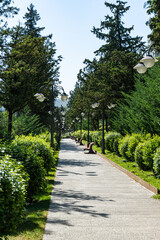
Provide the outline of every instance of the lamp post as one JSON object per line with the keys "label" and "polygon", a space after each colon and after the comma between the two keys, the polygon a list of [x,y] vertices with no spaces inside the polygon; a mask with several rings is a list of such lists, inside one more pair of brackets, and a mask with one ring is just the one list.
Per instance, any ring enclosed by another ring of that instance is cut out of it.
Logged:
{"label": "lamp post", "polygon": [[135,66],[134,65],[133,69],[137,70],[138,73],[142,74],[146,72],[148,68],[149,68],[153,67],[156,62],[158,62],[158,60],[151,55],[149,53],[148,55],[141,59],[139,63]]}
{"label": "lamp post", "polygon": [[80,129],[81,127],[80,134],[80,135],[82,139],[82,129],[83,125],[82,127],[83,123],[83,118],[85,114],[82,112],[81,115],[81,125]]}
{"label": "lamp post", "polygon": [[102,154],[105,154],[105,145],[104,132],[104,124],[105,112],[103,108],[102,113],[102,137],[101,146],[101,150]]}
{"label": "lamp post", "polygon": [[99,103],[97,102],[94,103],[90,106],[94,109],[98,107],[99,107]]}
{"label": "lamp post", "polygon": [[[57,87],[55,90],[53,84],[51,88],[50,101],[50,106],[51,122],[51,146],[54,150],[54,91],[57,90],[61,90],[63,91],[61,95],[61,99],[64,103],[68,98],[68,96],[64,91],[64,90],[62,86],[57,86]],[[47,98],[41,93],[36,93],[34,96],[41,102],[42,102]],[[42,85],[39,90],[43,87]]]}

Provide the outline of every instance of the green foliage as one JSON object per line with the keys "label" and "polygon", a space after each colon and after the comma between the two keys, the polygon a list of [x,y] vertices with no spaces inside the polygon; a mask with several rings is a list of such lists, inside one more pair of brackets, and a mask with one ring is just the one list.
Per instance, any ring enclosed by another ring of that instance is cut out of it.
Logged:
{"label": "green foliage", "polygon": [[40,37],[40,32],[45,28],[40,28],[35,25],[37,25],[37,21],[41,20],[40,19],[40,15],[38,14],[36,9],[34,9],[34,5],[33,4],[29,4],[31,5],[27,8],[28,12],[25,14],[24,19],[26,20],[25,23],[25,33],[31,35],[33,37]]}
{"label": "green foliage", "polygon": [[124,23],[122,20],[123,15],[128,11],[130,7],[125,5],[128,2],[124,2],[120,0],[115,2],[117,3],[116,4],[105,2],[105,6],[112,12],[111,16],[109,15],[105,16],[105,20],[101,22],[100,28],[95,28],[94,26],[92,31],[96,36],[98,38],[105,41],[107,43],[103,45],[102,45],[98,51],[96,51],[97,54],[105,56],[103,55],[107,55],[111,52],[115,50],[122,51],[130,52],[134,52],[141,48],[144,44],[143,42],[142,44],[142,37],[131,37],[131,31],[132,31],[134,27],[133,26],[129,28],[125,28]]}
{"label": "green foliage", "polygon": [[135,151],[136,148],[139,143],[144,141],[150,138],[152,136],[149,134],[145,135],[143,134],[133,133],[130,137],[128,141],[129,141],[128,144],[128,146],[126,154],[127,155],[129,160],[131,161],[135,161],[134,155]]}
{"label": "green foliage", "polygon": [[0,15],[1,19],[0,20],[2,22],[4,21],[4,17],[7,18],[11,16],[12,15],[17,14],[19,9],[15,7],[14,7],[10,5],[14,2],[11,0],[1,0],[0,3],[0,10],[1,8]]}
{"label": "green foliage", "polygon": [[145,165],[143,161],[143,148],[145,143],[143,142],[144,143],[139,143],[137,147],[136,146],[135,155],[135,160],[138,165],[140,169],[146,170]]}
{"label": "green foliage", "polygon": [[101,146],[102,132],[103,131],[95,131],[92,138],[93,142],[99,147]]}
{"label": "green foliage", "polygon": [[13,131],[12,135],[14,136],[19,135],[27,135],[31,133],[34,134],[39,134],[42,130],[42,125],[39,120],[39,117],[37,115],[33,114],[31,114],[31,112],[28,106],[26,106],[22,112],[15,116],[14,115],[13,122]]}
{"label": "green foliage", "polygon": [[[51,36],[43,37],[33,37],[25,34],[24,28],[17,26],[7,31],[0,32],[0,37],[6,38],[7,46],[3,50],[3,58],[1,62],[0,71],[0,78],[1,76],[0,86],[1,90],[0,95],[0,99],[1,103],[9,113],[8,130],[8,134],[10,138],[12,127],[12,117],[13,113],[17,112],[24,108],[28,104],[32,111],[33,114],[38,112],[37,108],[38,108],[34,94],[39,90],[40,86],[44,85],[48,96],[50,93],[50,87],[53,82],[57,83],[58,81],[59,62],[61,61],[61,56],[55,57],[56,51],[55,47],[55,43],[51,42]],[[42,108],[43,105],[41,103],[41,111],[45,110],[48,114],[48,109]],[[46,105],[49,109],[49,104]]]}
{"label": "green foliage", "polygon": [[160,16],[159,11],[160,13],[160,7],[159,0],[147,0],[146,4],[145,5],[147,9],[147,13],[151,15],[150,19],[148,20],[146,24],[149,25],[150,28],[152,32],[148,35],[148,36],[153,47],[158,51],[160,50]]}
{"label": "green foliage", "polygon": [[122,135],[116,132],[108,132],[105,137],[105,145],[106,149],[112,152],[116,151],[115,150],[114,147],[114,143],[117,138],[118,140],[121,136]]}
{"label": "green foliage", "polygon": [[125,99],[125,102],[116,107],[116,113],[112,120],[113,129],[124,134],[127,132],[131,133],[135,132],[136,133],[140,133],[145,132],[143,133],[159,134],[160,130],[160,96],[160,89],[159,85],[160,71],[160,64],[156,63],[152,69],[148,70],[148,74],[142,75],[137,75],[134,93],[133,91],[131,95],[124,95]]}
{"label": "green foliage", "polygon": [[151,139],[147,140],[142,143],[141,143],[136,147],[135,154],[135,160],[138,164],[141,169],[146,170],[153,170],[153,160],[154,154],[156,150],[160,145],[160,137],[156,135]]}
{"label": "green foliage", "polygon": [[82,134],[82,138],[85,140],[87,140],[88,131],[83,131]]}
{"label": "green foliage", "polygon": [[24,167],[24,169],[29,176],[29,183],[27,189],[27,201],[32,201],[32,200],[36,194],[37,194],[46,186],[45,179],[46,172],[43,166],[43,159],[37,155],[37,154],[31,147],[21,146],[17,143],[17,145],[15,141],[10,145],[10,152],[13,158],[14,158],[18,161],[22,161],[21,162]]}
{"label": "green foliage", "polygon": [[157,148],[153,158],[153,169],[156,176],[156,177],[160,178],[160,148]]}
{"label": "green foliage", "polygon": [[113,143],[113,148],[115,153],[119,156],[120,156],[119,148],[119,144],[120,138],[121,140],[123,136],[121,135],[115,139]]}
{"label": "green foliage", "polygon": [[8,151],[12,156],[14,158],[18,161],[22,162],[23,165],[25,170],[28,174],[30,179],[29,180],[29,184],[27,190],[27,197],[29,201],[31,201],[37,193],[38,194],[46,185],[45,178],[46,172],[48,172],[53,166],[54,159],[53,154],[53,150],[52,150],[47,142],[41,138],[30,136],[22,136],[18,137],[18,135],[12,142],[9,147]]}
{"label": "green foliage", "polygon": [[0,110],[0,124],[1,122],[0,127],[0,139],[6,139],[7,137],[7,123],[8,115],[6,111],[2,112]]}
{"label": "green foliage", "polygon": [[47,173],[53,166],[54,161],[53,152],[53,151],[51,147],[50,148],[50,144],[43,139],[42,138],[41,136],[39,139],[38,135],[36,136],[27,136],[21,135],[23,136],[16,136],[15,140],[13,140],[12,144],[12,148],[14,151],[14,145],[15,147],[17,146],[20,148],[25,148],[27,151],[27,148],[31,148],[29,149],[36,153],[35,154],[41,158],[43,162],[43,166]]}
{"label": "green foliage", "polygon": [[[139,57],[140,52],[144,51],[145,47],[141,37],[132,37],[130,34],[133,29],[133,26],[129,28],[125,28],[122,18],[125,13],[129,10],[129,6],[125,7],[127,2],[120,1],[120,0],[115,3],[116,4],[105,2],[105,6],[111,11],[111,16],[109,15],[105,16],[105,20],[101,22],[99,29],[94,27],[92,31],[96,36],[96,37],[106,42],[94,53],[99,56],[99,59],[95,58],[91,62],[88,58],[84,60],[85,67],[79,71],[78,78],[74,91],[72,91],[70,100],[69,98],[68,123],[69,123],[83,112],[87,115],[91,112],[91,105],[95,102],[99,103],[98,109],[99,113],[96,121],[102,118],[102,112],[108,115],[109,111],[108,106],[118,102],[124,98],[122,92],[129,93],[134,89],[135,80],[134,75],[133,67]],[[114,129],[115,131],[120,132],[119,130]]]}
{"label": "green foliage", "polygon": [[12,159],[7,155],[2,157],[1,156],[0,163],[0,236],[7,234],[11,231],[15,231],[18,225],[22,220],[24,216],[25,205],[26,199],[25,200],[26,194],[26,188],[28,180],[28,176],[24,173],[22,164]]}
{"label": "green foliage", "polygon": [[123,156],[126,160],[130,160],[129,159],[127,154],[129,141],[130,135],[126,135],[126,136],[119,140],[119,146],[118,147],[120,155]]}

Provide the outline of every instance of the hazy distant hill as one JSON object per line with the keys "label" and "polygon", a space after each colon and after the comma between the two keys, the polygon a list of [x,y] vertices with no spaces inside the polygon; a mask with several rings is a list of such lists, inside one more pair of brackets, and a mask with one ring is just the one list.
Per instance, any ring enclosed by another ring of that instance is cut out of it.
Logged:
{"label": "hazy distant hill", "polygon": [[68,100],[65,102],[64,102],[60,99],[56,99],[55,102],[55,106],[58,107],[62,107],[60,106],[66,107],[68,102]]}

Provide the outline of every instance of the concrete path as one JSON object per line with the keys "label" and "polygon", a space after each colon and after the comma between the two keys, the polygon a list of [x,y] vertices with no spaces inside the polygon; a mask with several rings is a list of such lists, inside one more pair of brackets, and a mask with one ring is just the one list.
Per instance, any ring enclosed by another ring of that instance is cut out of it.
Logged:
{"label": "concrete path", "polygon": [[160,240],[160,201],[152,198],[153,193],[146,189],[113,166],[96,154],[84,154],[83,150],[83,146],[80,146],[70,139],[64,139],[62,142],[55,182],[55,186],[52,193],[51,203],[44,236],[43,240]]}

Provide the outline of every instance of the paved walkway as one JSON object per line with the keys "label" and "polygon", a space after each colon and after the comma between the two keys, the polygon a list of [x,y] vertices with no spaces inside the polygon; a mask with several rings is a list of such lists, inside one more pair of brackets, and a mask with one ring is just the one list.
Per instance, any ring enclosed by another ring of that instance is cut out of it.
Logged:
{"label": "paved walkway", "polygon": [[160,202],[150,197],[154,194],[146,189],[123,173],[109,164],[109,163],[97,155],[83,153],[83,146],[80,146],[70,139],[63,139],[61,146],[60,156],[55,182],[55,186],[52,195],[50,209],[47,220],[45,232],[43,240],[160,240]]}

